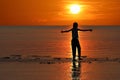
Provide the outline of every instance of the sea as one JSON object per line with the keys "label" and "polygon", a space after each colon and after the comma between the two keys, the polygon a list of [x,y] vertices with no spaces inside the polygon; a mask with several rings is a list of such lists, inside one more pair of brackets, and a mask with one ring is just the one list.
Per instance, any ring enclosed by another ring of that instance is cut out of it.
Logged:
{"label": "sea", "polygon": [[[4,56],[17,54],[22,55],[34,55],[45,56],[64,57],[72,57],[71,43],[72,35],[71,37],[71,32],[65,33],[61,33],[61,30],[67,30],[72,28],[72,26],[0,26],[0,56]],[[81,26],[80,29],[90,29],[94,30],[92,32],[88,31],[85,32],[79,31],[79,40],[81,47],[81,54],[82,56],[95,57],[120,57],[120,26]]]}
{"label": "sea", "polygon": [[[61,33],[61,30],[67,30],[72,28],[72,26],[0,26],[0,80],[120,80],[120,50],[120,26],[90,26],[86,25],[88,26],[81,26],[78,28],[83,29],[90,29],[94,30],[92,32],[88,31],[84,32],[80,31],[79,34],[79,40],[81,47],[81,52],[82,56],[87,56],[88,59],[91,58],[94,58],[89,61],[84,62],[84,61],[81,62],[75,61],[64,62],[66,61],[58,62],[62,59],[67,59],[72,58],[71,41],[71,32],[65,33]],[[37,59],[30,59],[32,61],[23,61],[27,58],[24,56],[28,56],[27,60],[29,60],[29,55],[30,56],[39,56],[43,59],[42,62],[36,60],[39,60]],[[12,59],[7,57],[11,55],[22,55],[22,60],[20,59],[22,61],[16,60],[10,60]],[[44,57],[51,60],[52,57],[54,61],[53,63],[52,63],[44,61]],[[97,60],[100,59],[102,60]]]}

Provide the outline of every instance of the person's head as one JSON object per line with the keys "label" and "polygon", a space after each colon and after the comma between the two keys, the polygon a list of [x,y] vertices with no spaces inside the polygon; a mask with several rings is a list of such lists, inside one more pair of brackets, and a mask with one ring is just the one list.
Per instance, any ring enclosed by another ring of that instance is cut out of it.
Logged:
{"label": "person's head", "polygon": [[76,22],[73,23],[73,28],[77,28],[78,27],[78,23]]}

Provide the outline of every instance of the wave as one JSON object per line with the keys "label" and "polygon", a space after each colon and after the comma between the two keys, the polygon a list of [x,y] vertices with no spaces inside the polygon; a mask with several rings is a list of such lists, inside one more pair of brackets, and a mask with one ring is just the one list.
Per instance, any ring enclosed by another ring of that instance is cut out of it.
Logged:
{"label": "wave", "polygon": [[[9,55],[11,56],[0,57],[0,62],[18,62],[31,63],[32,62],[42,64],[54,64],[59,63],[57,64],[63,63],[72,62],[72,58],[65,58],[59,57],[45,56],[31,55],[26,56],[20,55]],[[82,60],[76,60],[76,61],[84,63],[88,63],[99,62],[119,62],[120,64],[120,58],[111,58],[107,57],[101,58],[91,58],[86,56],[82,56]]]}

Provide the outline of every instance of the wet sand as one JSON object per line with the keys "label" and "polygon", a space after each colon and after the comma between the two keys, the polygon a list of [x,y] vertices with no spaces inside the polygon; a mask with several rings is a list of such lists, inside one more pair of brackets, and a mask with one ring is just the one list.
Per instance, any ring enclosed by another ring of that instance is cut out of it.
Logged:
{"label": "wet sand", "polygon": [[19,55],[13,55],[11,56],[1,57],[0,60],[0,76],[1,74],[0,80],[119,80],[120,78],[120,58],[85,58],[81,61],[77,61],[73,62],[71,58],[59,58],[48,56],[39,56],[35,55],[24,57],[23,57]]}

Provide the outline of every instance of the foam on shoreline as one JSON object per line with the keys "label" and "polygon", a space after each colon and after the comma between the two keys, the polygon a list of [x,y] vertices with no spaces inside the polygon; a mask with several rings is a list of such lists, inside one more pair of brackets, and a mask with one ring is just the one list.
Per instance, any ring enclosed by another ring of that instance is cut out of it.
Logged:
{"label": "foam on shoreline", "polygon": [[[23,63],[27,62],[31,63],[31,62],[43,64],[54,64],[59,63],[60,64],[61,63],[72,62],[72,58],[63,58],[59,57],[45,56],[31,55],[22,57],[24,56],[22,55],[9,55],[11,56],[0,57],[0,62],[25,62]],[[120,64],[120,58],[107,58],[109,57],[101,58],[91,58],[87,57],[89,58],[85,57],[87,58],[83,57],[83,60],[77,62],[89,63],[98,62],[119,62]]]}

